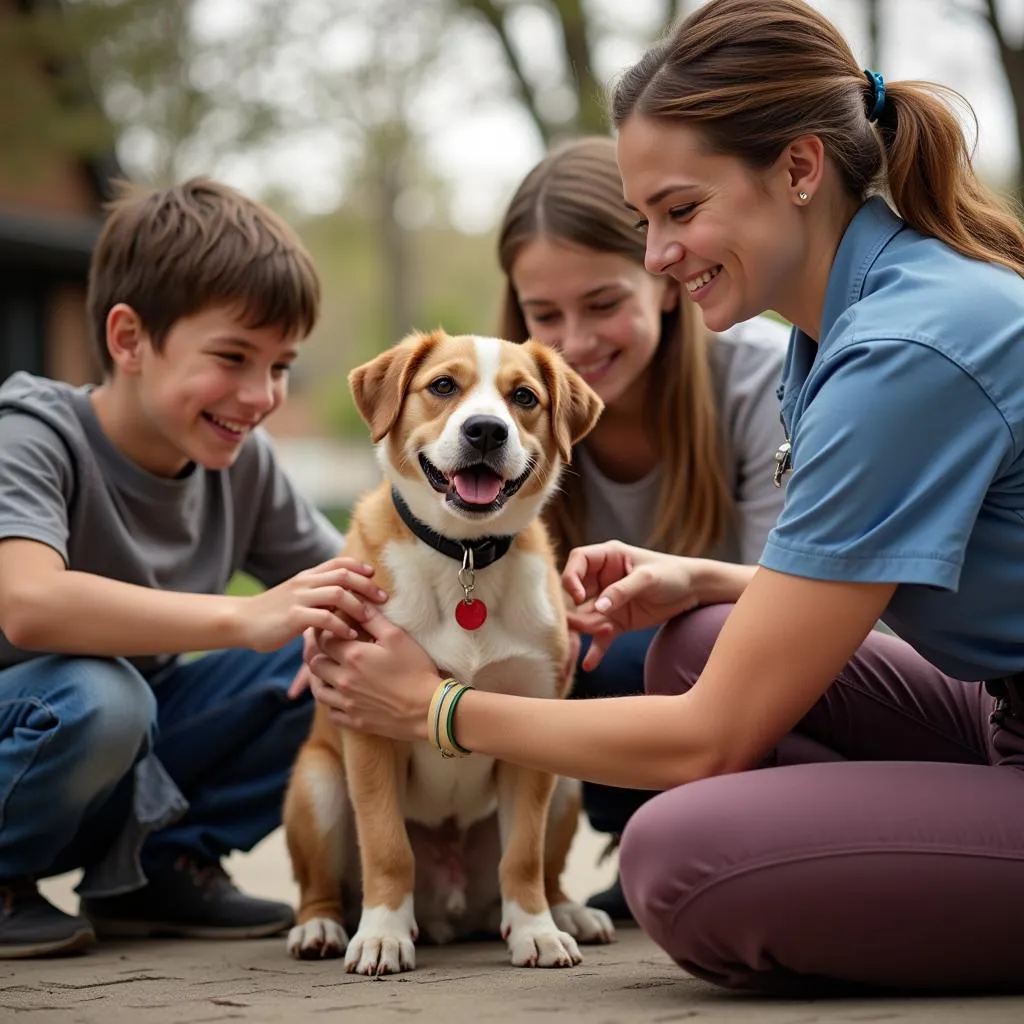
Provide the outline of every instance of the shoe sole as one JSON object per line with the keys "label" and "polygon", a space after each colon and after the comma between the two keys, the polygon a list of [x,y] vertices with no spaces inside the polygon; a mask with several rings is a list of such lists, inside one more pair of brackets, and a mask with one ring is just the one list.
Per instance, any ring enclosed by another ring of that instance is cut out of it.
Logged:
{"label": "shoe sole", "polygon": [[90,928],[83,928],[65,938],[48,942],[25,943],[20,945],[10,945],[0,944],[0,959],[28,959],[60,956],[81,952],[95,944],[97,940],[96,932]]}
{"label": "shoe sole", "polygon": [[258,925],[227,927],[185,925],[166,922],[136,921],[89,918],[97,936],[105,938],[182,938],[208,940],[246,939],[268,937],[284,933],[290,928],[293,922],[283,921]]}

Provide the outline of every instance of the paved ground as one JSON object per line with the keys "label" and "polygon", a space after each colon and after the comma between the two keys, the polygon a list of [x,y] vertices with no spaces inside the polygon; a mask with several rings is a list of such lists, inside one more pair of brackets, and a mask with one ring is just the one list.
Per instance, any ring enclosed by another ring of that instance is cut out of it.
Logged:
{"label": "paved ground", "polygon": [[[155,941],[103,945],[79,958],[52,961],[0,962],[0,1022],[6,1024],[196,1024],[237,1021],[247,1024],[340,1020],[376,1024],[413,1019],[429,1024],[504,1021],[508,1024],[584,1024],[668,1024],[693,1021],[720,1024],[835,1024],[842,1022],[916,1022],[923,1024],[1007,1024],[1024,1020],[1024,999],[881,999],[799,1003],[729,995],[685,975],[636,929],[627,929],[612,946],[584,949],[585,963],[570,971],[512,969],[500,942],[418,949],[418,969],[410,974],[377,981],[345,975],[337,962],[297,963],[286,955],[282,939],[231,943]],[[279,832],[247,856],[234,858],[228,866],[237,880],[250,891],[293,900],[295,892]],[[568,873],[570,895],[578,897],[605,883],[614,871],[612,863],[594,869],[598,840],[584,829],[572,851]],[[46,894],[66,909],[74,909],[73,875],[47,882]]]}

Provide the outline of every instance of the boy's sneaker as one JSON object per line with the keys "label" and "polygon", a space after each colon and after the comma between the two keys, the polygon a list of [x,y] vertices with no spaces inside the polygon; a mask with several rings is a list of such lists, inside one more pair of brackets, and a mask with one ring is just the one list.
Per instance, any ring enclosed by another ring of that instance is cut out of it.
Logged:
{"label": "boy's sneaker", "polygon": [[153,876],[145,887],[127,894],[110,897],[83,899],[82,910],[100,937],[131,937],[164,936],[204,939],[239,939],[271,936],[290,928],[294,922],[293,909],[285,903],[246,896],[238,890],[218,862],[202,862],[193,857],[181,856],[167,869]]}
{"label": "boy's sneaker", "polygon": [[0,959],[17,959],[61,955],[80,951],[95,943],[96,937],[93,929],[86,919],[67,915],[47,901],[39,892],[34,880],[28,877],[0,879]]}

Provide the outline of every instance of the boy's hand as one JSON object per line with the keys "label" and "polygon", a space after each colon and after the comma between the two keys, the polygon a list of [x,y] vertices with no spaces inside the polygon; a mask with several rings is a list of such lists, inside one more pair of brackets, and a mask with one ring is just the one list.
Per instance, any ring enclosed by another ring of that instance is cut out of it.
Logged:
{"label": "boy's hand", "polygon": [[363,622],[369,613],[363,599],[380,604],[388,597],[370,578],[374,569],[347,556],[339,556],[298,574],[285,582],[258,595],[241,599],[239,632],[242,646],[265,652],[278,649],[311,627],[348,639],[355,638],[357,634],[342,615],[356,622]]}

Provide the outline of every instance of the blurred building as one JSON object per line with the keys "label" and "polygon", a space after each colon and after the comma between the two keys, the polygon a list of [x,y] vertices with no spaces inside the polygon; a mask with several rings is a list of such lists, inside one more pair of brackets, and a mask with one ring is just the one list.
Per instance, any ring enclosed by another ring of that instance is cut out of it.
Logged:
{"label": "blurred building", "polygon": [[[110,195],[110,183],[120,172],[113,158],[95,162],[55,154],[43,157],[31,173],[0,173],[0,382],[19,368],[78,383],[94,378],[95,372],[85,313],[86,284],[89,256],[101,225],[102,205]],[[46,0],[0,0],[0,19],[22,16]],[[26,73],[52,79],[53,70],[26,65]],[[18,102],[9,95],[5,102]]]}
{"label": "blurred building", "polygon": [[100,167],[71,161],[49,176],[45,185],[27,183],[21,186],[0,180],[0,381],[19,369],[79,383],[93,378],[95,371],[85,312],[86,286],[89,256],[100,226],[100,212],[108,179]]}

